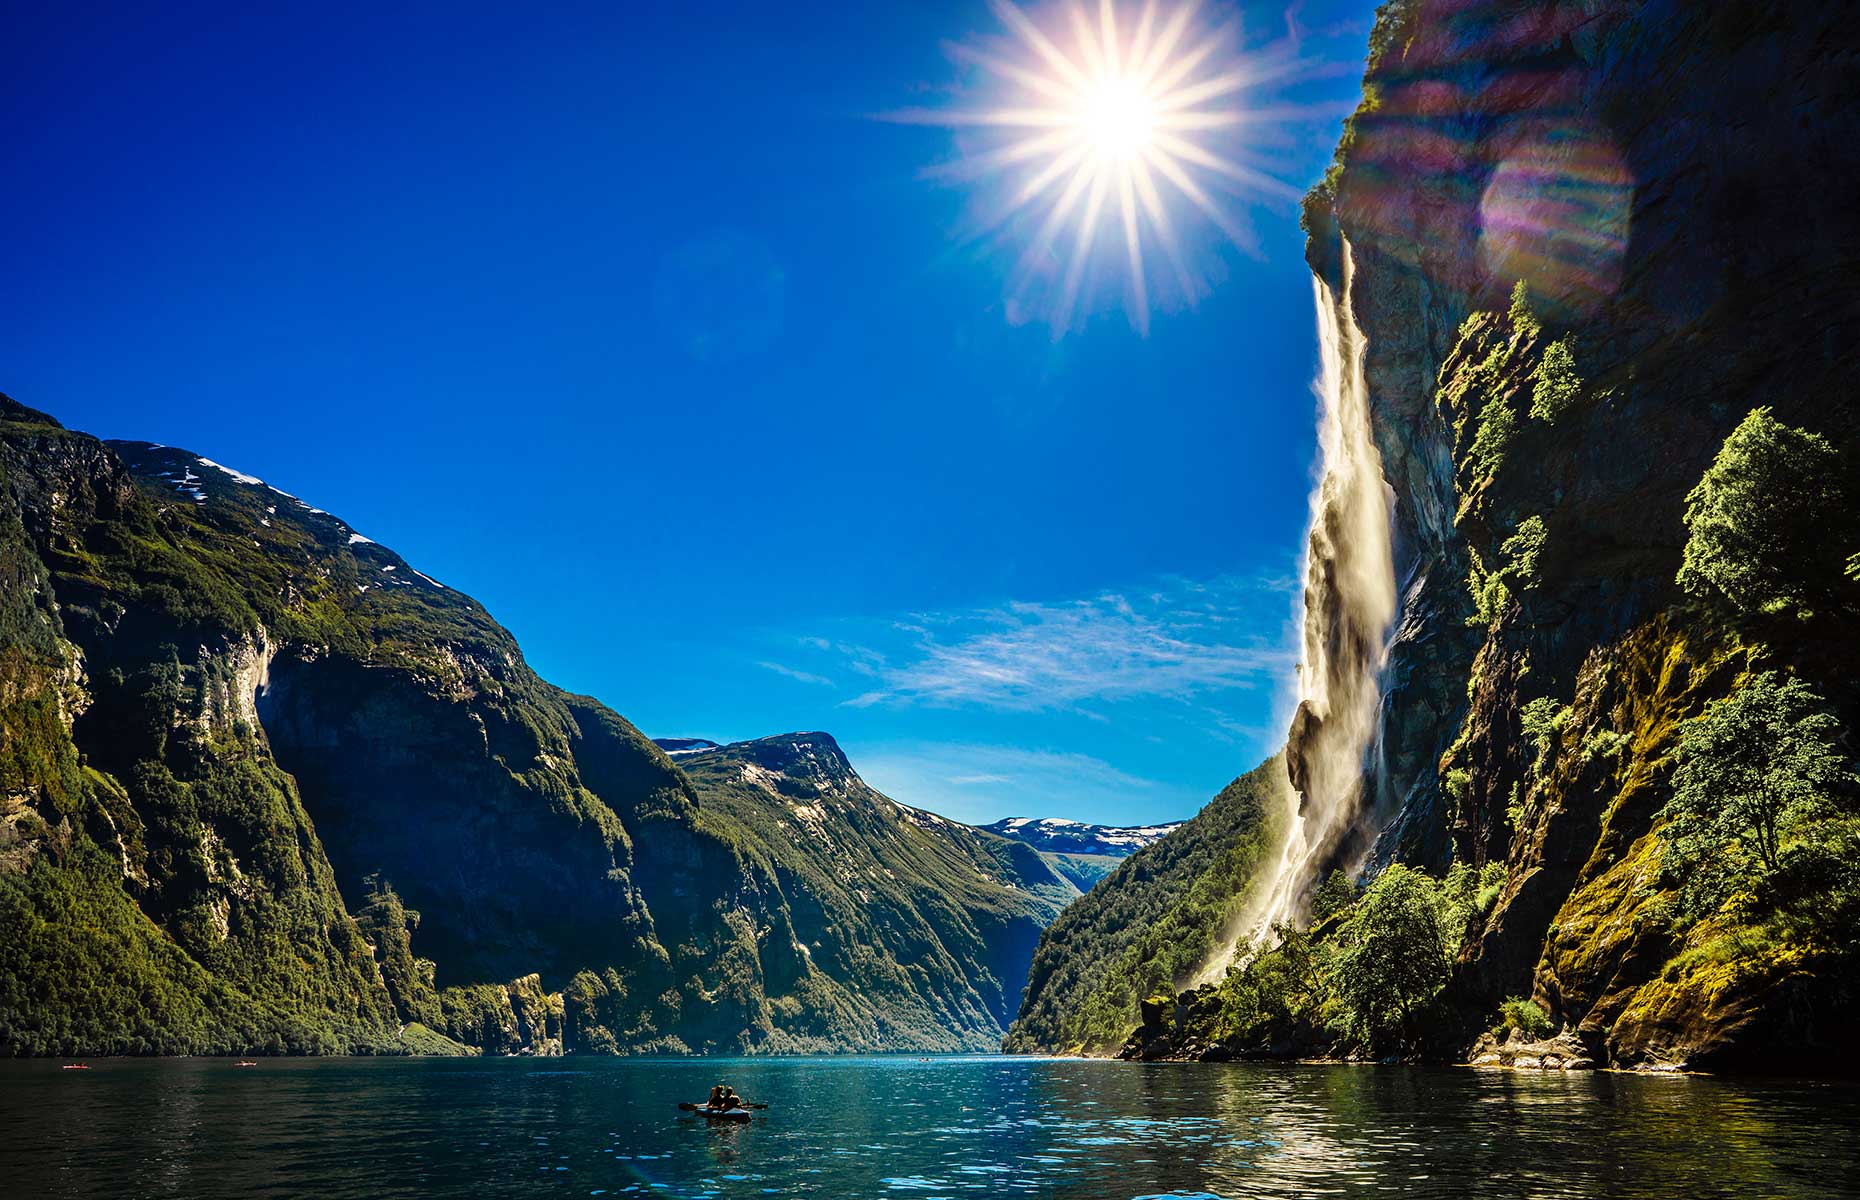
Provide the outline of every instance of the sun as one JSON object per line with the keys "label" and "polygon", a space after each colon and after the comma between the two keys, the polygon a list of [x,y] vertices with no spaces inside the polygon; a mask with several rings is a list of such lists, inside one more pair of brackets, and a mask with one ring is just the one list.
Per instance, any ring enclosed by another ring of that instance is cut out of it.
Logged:
{"label": "sun", "polygon": [[1140,154],[1151,144],[1155,118],[1155,103],[1140,81],[1121,79],[1108,79],[1099,83],[1083,99],[1079,115],[1081,132],[1092,144],[1097,155],[1116,161],[1129,160]]}
{"label": "sun", "polygon": [[[1237,17],[1210,31],[1196,0],[1148,0],[1138,9],[1109,0],[1058,5],[1033,16],[1009,0],[989,0],[1004,31],[989,41],[953,45],[950,53],[979,77],[983,103],[950,109],[914,109],[887,115],[889,119],[958,128],[958,158],[933,172],[968,182],[998,180],[976,222],[977,233],[1017,246],[1008,310],[1046,319],[1057,337],[1072,327],[1093,285],[1119,289],[1133,328],[1146,335],[1157,291],[1190,305],[1206,290],[1206,263],[1194,261],[1205,229],[1245,252],[1258,253],[1243,205],[1265,199],[1294,203],[1298,195],[1246,139],[1288,112],[1256,102],[1260,88],[1299,73],[1295,43],[1243,54]],[[1150,277],[1157,258],[1166,269]]]}

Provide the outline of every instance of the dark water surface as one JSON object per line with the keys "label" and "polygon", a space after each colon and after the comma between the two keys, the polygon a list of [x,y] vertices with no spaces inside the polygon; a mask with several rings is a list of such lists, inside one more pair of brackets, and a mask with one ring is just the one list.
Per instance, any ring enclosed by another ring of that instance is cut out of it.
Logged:
{"label": "dark water surface", "polygon": [[[88,1072],[62,1072],[56,1062],[0,1063],[0,1194],[8,1197],[487,1196],[837,1197],[1276,1197],[1381,1194],[1431,1196],[1827,1196],[1860,1190],[1860,1090],[1836,1084],[1734,1082],[1709,1078],[1489,1073],[1388,1067],[1136,1064],[1016,1058],[699,1060],[268,1060],[244,1070],[227,1060],[98,1060]],[[678,1099],[701,1100],[719,1078],[773,1107],[750,1125],[717,1126],[675,1111]]]}

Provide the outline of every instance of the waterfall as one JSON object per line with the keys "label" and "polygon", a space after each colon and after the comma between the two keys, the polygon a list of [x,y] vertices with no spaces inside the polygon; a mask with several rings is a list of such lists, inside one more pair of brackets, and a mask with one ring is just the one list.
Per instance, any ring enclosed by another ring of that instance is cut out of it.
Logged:
{"label": "waterfall", "polygon": [[1363,792],[1379,730],[1381,678],[1397,606],[1391,530],[1392,495],[1372,433],[1369,397],[1364,371],[1365,342],[1350,305],[1355,263],[1348,243],[1343,244],[1341,291],[1334,294],[1322,278],[1314,279],[1322,367],[1320,372],[1322,475],[1314,492],[1305,566],[1303,658],[1298,677],[1300,703],[1287,740],[1288,782],[1296,794],[1287,842],[1254,930],[1296,918],[1316,872],[1325,868],[1339,852],[1350,853],[1367,815]]}
{"label": "waterfall", "polygon": [[1391,531],[1392,498],[1373,437],[1364,363],[1365,344],[1350,305],[1354,260],[1347,242],[1342,247],[1341,291],[1334,293],[1322,278],[1313,278],[1322,367],[1314,386],[1320,397],[1321,474],[1313,493],[1304,567],[1302,660],[1297,679],[1299,704],[1288,736],[1284,793],[1286,836],[1272,865],[1257,882],[1220,943],[1222,951],[1196,974],[1195,984],[1217,981],[1232,962],[1239,939],[1265,936],[1275,923],[1298,920],[1316,875],[1335,863],[1358,868],[1367,852],[1363,831],[1369,815],[1364,793],[1379,729],[1381,678],[1397,606]]}

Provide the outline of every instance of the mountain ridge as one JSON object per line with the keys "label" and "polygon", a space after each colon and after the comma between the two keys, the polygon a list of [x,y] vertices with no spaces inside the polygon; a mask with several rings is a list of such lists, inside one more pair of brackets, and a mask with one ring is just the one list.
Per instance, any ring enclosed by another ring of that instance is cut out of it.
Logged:
{"label": "mountain ridge", "polygon": [[[1015,966],[1073,889],[1031,852],[938,819],[918,820],[866,787],[829,738],[805,762],[761,746],[767,789],[693,778],[615,711],[540,680],[513,639],[475,600],[434,580],[330,513],[193,452],[146,442],[102,442],[9,399],[0,402],[0,714],[0,910],[0,1053],[402,1052],[429,1047],[490,1053],[993,1049],[1018,999]],[[878,877],[877,854],[904,880],[864,891],[915,915],[908,941],[867,940],[835,976],[791,933],[821,914],[873,917],[871,895],[846,896],[811,847],[764,839],[795,799],[780,784],[831,805],[840,865]],[[904,845],[948,877],[945,902],[930,904],[914,891]],[[883,977],[868,1000],[862,971]]]}

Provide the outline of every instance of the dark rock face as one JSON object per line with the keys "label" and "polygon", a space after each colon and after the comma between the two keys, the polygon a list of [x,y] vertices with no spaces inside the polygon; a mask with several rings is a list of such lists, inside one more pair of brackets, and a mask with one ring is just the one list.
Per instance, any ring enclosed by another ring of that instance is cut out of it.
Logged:
{"label": "dark rock face", "polygon": [[[1644,1064],[1746,1061],[1793,1037],[1832,1038],[1824,1017],[1785,1033],[1762,989],[1780,984],[1782,967],[1749,967],[1732,987],[1657,976],[1678,946],[1648,909],[1658,862],[1650,832],[1663,797],[1674,725],[1732,688],[1745,651],[1683,610],[1674,582],[1684,539],[1683,500],[1736,422],[1759,404],[1850,449],[1860,432],[1854,382],[1860,333],[1860,210],[1848,197],[1860,174],[1860,110],[1852,103],[1860,14],[1849,5],[1421,1],[1390,10],[1388,48],[1372,66],[1334,178],[1312,211],[1311,266],[1335,280],[1345,237],[1355,261],[1353,308],[1365,334],[1375,436],[1395,495],[1396,569],[1403,600],[1384,699],[1381,860],[1507,862],[1510,883],[1452,986],[1472,1031],[1504,994],[1536,993],[1562,1018],[1603,1038],[1610,1062]],[[1849,719],[1857,710],[1839,632],[1833,626],[1764,632],[1770,654],[1800,669]],[[1546,531],[1530,586],[1512,588],[1496,611],[1476,613],[1467,576],[1506,561],[1506,545],[1535,517]],[[1537,374],[1553,341],[1573,348],[1581,396],[1554,422],[1531,415]],[[1541,772],[1518,724],[1523,703],[1541,696],[1573,707],[1557,753]],[[1617,757],[1580,751],[1583,740],[1611,732],[1631,739]],[[1479,443],[1494,404],[1516,432]],[[1526,319],[1505,316],[1518,280],[1529,293]]]}
{"label": "dark rock face", "polygon": [[101,443],[1,397],[0,404],[0,961],[0,1053],[337,1051],[506,1053],[993,1049],[1012,1015],[1039,930],[1076,891],[1029,848],[895,804],[865,786],[830,736],[805,733],[683,755],[702,787],[615,712],[538,679],[509,635],[476,604],[310,505],[187,452],[145,443]]}

